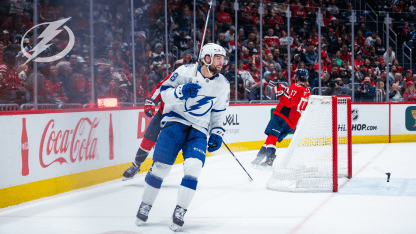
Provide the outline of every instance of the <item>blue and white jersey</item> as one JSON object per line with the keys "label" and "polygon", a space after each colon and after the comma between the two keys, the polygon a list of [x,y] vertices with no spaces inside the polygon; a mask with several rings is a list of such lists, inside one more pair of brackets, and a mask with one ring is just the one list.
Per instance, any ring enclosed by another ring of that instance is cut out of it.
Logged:
{"label": "blue and white jersey", "polygon": [[[225,119],[225,111],[229,104],[230,88],[230,84],[223,75],[218,74],[211,78],[205,78],[200,71],[201,67],[199,65],[196,78],[194,75],[196,63],[189,65],[184,65],[175,70],[170,77],[162,85],[160,89],[162,98],[165,104],[163,117],[162,118],[162,123],[170,121],[179,122],[192,127],[206,134],[208,133],[209,129],[220,128],[223,132],[222,124]],[[198,93],[197,97],[185,99],[178,96],[177,87],[191,82],[196,83],[201,86]]]}

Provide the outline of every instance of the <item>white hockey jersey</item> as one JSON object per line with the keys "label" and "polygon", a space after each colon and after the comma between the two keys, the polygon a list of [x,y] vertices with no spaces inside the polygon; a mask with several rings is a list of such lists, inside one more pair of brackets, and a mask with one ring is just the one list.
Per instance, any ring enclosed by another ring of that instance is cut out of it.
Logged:
{"label": "white hockey jersey", "polygon": [[[160,89],[162,98],[165,104],[164,111],[162,118],[162,123],[170,121],[179,122],[192,127],[206,134],[208,133],[209,129],[219,128],[223,130],[222,124],[225,119],[225,111],[229,104],[230,89],[230,85],[226,78],[222,75],[218,74],[211,78],[204,78],[200,71],[201,67],[199,65],[198,68],[197,76],[194,75],[196,63],[189,65],[184,65],[175,70],[170,77],[162,85]],[[199,90],[197,97],[185,99],[177,96],[176,89],[179,85],[183,85],[190,82],[199,84],[201,87]]]}

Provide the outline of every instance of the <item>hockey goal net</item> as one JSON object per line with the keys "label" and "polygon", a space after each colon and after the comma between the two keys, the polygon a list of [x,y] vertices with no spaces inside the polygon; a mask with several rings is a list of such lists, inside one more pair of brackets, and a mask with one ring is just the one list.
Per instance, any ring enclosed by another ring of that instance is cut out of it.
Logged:
{"label": "hockey goal net", "polygon": [[338,177],[351,177],[352,166],[351,161],[351,101],[350,97],[342,96],[315,96],[311,95],[308,104],[298,123],[296,131],[284,156],[277,166],[275,167],[272,175],[267,184],[267,188],[273,190],[296,192],[338,192]]}

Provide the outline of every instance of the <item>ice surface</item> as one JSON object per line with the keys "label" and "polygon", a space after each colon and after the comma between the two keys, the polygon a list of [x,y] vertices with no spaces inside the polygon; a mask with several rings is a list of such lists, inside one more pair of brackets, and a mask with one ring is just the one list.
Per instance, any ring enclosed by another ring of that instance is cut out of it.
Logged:
{"label": "ice surface", "polygon": [[[416,233],[416,198],[406,193],[386,194],[387,186],[394,190],[398,185],[401,189],[404,181],[408,181],[408,187],[415,187],[416,171],[416,143],[403,144],[393,144],[353,145],[353,180],[340,182],[340,193],[290,193],[267,190],[265,185],[272,172],[253,169],[251,163],[257,152],[253,151],[235,154],[255,181],[249,182],[245,173],[232,156],[227,153],[207,158],[199,180],[197,191],[185,217],[182,233],[305,233],[309,234],[318,233],[378,234],[385,233]],[[163,184],[158,197],[150,213],[147,223],[141,227],[135,226],[135,216],[141,201],[145,174],[141,174],[128,181],[118,180],[82,189],[0,210],[0,234],[45,234],[49,233],[72,234],[94,233],[101,234],[173,233],[169,228],[172,213],[175,207],[178,189],[183,173],[183,165],[175,165]],[[390,185],[386,185],[386,175],[375,170],[373,166],[378,166],[392,173]],[[275,164],[279,161],[286,149],[278,149]],[[356,182],[365,192],[354,192]]]}

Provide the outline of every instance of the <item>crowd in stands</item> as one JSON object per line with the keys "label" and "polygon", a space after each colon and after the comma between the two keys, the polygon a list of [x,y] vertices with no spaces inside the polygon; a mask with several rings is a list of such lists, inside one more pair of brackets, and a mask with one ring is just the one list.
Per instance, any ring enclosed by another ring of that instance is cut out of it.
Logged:
{"label": "crowd in stands", "polygon": [[[38,11],[38,24],[71,18],[65,23],[75,34],[75,45],[68,55],[56,61],[47,63],[37,62],[37,81],[35,85],[34,60],[27,62],[30,55],[39,52],[34,50],[33,29],[24,37],[25,33],[33,26],[33,0],[8,0],[0,2],[0,103],[32,103],[37,88],[37,102],[42,103],[95,103],[96,98],[117,97],[120,102],[134,102],[134,90],[139,103],[148,98],[154,86],[179,66],[195,62],[198,46],[201,40],[209,6],[207,0],[197,0],[195,33],[197,45],[194,46],[193,0],[169,0],[166,17],[164,0],[134,0],[132,10],[130,0],[118,1],[104,0],[94,3],[91,25],[89,1],[74,0],[70,1],[39,0]],[[313,94],[319,94],[319,41],[316,21],[318,8],[323,15],[323,25],[321,29],[321,95],[355,95],[355,101],[384,101],[388,98],[393,101],[416,101],[415,83],[416,79],[408,64],[401,64],[393,48],[387,48],[381,32],[376,31],[376,25],[366,21],[366,12],[355,10],[350,0],[261,0],[239,0],[237,29],[235,23],[234,0],[218,0],[214,8],[215,20],[208,20],[204,43],[214,42],[224,47],[228,54],[222,73],[231,83],[231,100],[259,100],[261,94],[264,100],[271,98],[268,88],[278,83],[286,84],[295,82],[297,69],[307,69],[309,73],[308,86]],[[400,36],[397,43],[405,43],[413,49],[416,33],[414,25],[416,21],[416,1],[380,0],[368,3],[378,11],[381,26],[387,11],[392,19],[391,29]],[[50,57],[62,51],[68,44],[69,38],[67,33],[62,32],[52,39],[49,46],[40,53],[38,57]],[[350,18],[354,13],[357,17],[352,39]],[[291,12],[290,31],[288,35],[286,12],[288,8]],[[262,20],[258,11],[262,1],[264,11]],[[48,25],[43,25],[37,28],[39,36]],[[290,67],[288,63],[288,45],[290,45]],[[93,43],[93,61],[91,57],[91,39]],[[134,15],[134,22],[131,22],[131,9]],[[260,20],[264,24],[260,35]],[[92,24],[94,38],[90,37]],[[21,44],[25,49],[26,53],[21,50]],[[167,26],[168,36],[164,35]],[[386,63],[388,57],[389,71]],[[390,86],[387,90],[387,79]],[[165,16],[168,22],[165,26]]]}

